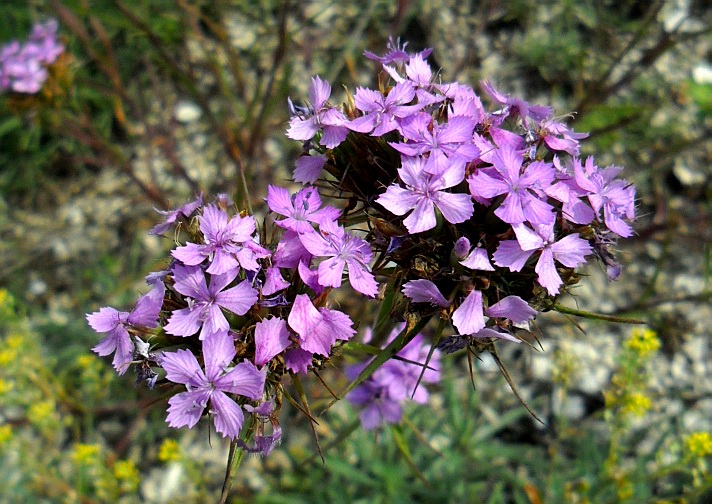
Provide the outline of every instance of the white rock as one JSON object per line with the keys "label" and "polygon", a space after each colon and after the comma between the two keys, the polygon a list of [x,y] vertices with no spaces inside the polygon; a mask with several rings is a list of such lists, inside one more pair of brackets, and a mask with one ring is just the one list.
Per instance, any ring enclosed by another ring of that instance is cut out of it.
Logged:
{"label": "white rock", "polygon": [[185,124],[190,123],[195,121],[201,117],[202,113],[201,109],[195,104],[191,102],[182,100],[175,105],[174,112],[175,116],[178,121]]}

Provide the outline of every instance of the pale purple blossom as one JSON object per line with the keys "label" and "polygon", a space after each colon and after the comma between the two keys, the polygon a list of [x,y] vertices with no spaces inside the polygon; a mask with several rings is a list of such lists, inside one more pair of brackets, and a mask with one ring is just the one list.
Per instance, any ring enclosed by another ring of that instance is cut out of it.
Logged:
{"label": "pale purple blossom", "polygon": [[574,173],[576,184],[588,192],[588,198],[598,218],[602,209],[605,223],[609,230],[622,237],[628,237],[632,235],[632,227],[622,219],[634,220],[635,216],[635,188],[625,180],[616,178],[623,169],[616,166],[610,166],[600,170],[593,162],[593,157],[588,157],[583,167],[575,159],[574,166]]}
{"label": "pale purple blossom", "polygon": [[539,122],[550,117],[553,111],[551,107],[539,105],[531,105],[527,102],[518,98],[512,98],[497,91],[489,81],[482,81],[481,85],[483,89],[493,102],[504,107],[501,116],[504,118],[511,116],[515,117],[517,116],[521,117],[523,123],[526,128],[528,121],[528,117],[537,122]]}
{"label": "pale purple blossom", "polygon": [[[474,214],[474,207],[469,194],[446,192],[446,189],[456,186],[464,180],[465,170],[464,161],[460,159],[446,160],[443,167],[434,168],[431,166],[442,162],[434,157],[427,158],[402,156],[402,166],[398,171],[400,178],[405,184],[405,188],[395,184],[388,187],[385,193],[381,194],[375,201],[392,213],[401,216],[413,211],[403,222],[410,233],[417,233],[429,230],[436,226],[435,208],[437,207],[447,222],[454,224],[464,222]],[[435,174],[428,172],[440,172]]]}
{"label": "pale purple blossom", "polygon": [[313,231],[299,235],[302,243],[307,250],[316,257],[327,257],[318,265],[319,283],[323,286],[339,287],[342,282],[342,276],[345,268],[348,268],[349,282],[354,289],[370,297],[374,297],[378,290],[378,285],[369,269],[369,264],[373,256],[370,246],[366,241],[345,231],[343,227],[339,226],[336,222],[325,220],[320,227],[320,232]]}
{"label": "pale purple blossom", "polygon": [[196,358],[190,350],[181,350],[163,353],[161,364],[169,381],[185,385],[188,390],[170,398],[167,421],[170,427],[194,427],[208,406],[217,432],[228,438],[235,438],[239,436],[244,420],[244,414],[241,407],[227,394],[235,394],[251,400],[261,399],[264,392],[266,372],[258,370],[250,361],[243,361],[230,368],[236,352],[233,340],[227,333],[211,336],[203,341],[202,352],[205,363],[205,371],[201,368]]}
{"label": "pale purple blossom", "polygon": [[208,286],[202,269],[197,266],[186,266],[176,265],[173,270],[176,291],[188,298],[188,307],[173,311],[165,329],[168,334],[185,337],[195,335],[200,329],[200,339],[203,340],[213,335],[227,333],[230,327],[222,309],[239,315],[243,315],[257,302],[258,296],[257,292],[248,281],[243,281],[231,288],[225,289],[236,277],[236,270],[220,275],[212,275]]}
{"label": "pale purple blossom", "polygon": [[355,93],[354,100],[356,107],[366,114],[353,120],[348,124],[348,128],[354,131],[362,133],[369,133],[373,136],[382,136],[391,131],[398,129],[400,120],[413,114],[420,109],[423,105],[407,105],[415,98],[415,91],[411,82],[405,81],[398,84],[391,89],[386,97],[378,91],[359,87]]}
{"label": "pale purple blossom", "polygon": [[[430,153],[430,157],[435,158],[442,162],[440,158],[457,156],[466,162],[476,159],[480,153],[479,149],[473,144],[473,134],[476,124],[472,117],[464,116],[456,116],[442,124],[435,123],[429,114],[419,113],[406,118],[402,121],[401,128],[403,135],[407,142],[388,142],[394,149],[407,156],[416,156]],[[439,165],[433,165],[432,168]]]}
{"label": "pale purple blossom", "polygon": [[[392,36],[390,36],[387,45],[388,52],[383,56],[379,56],[369,51],[364,51],[364,56],[369,59],[380,62],[384,65],[395,63],[400,66],[409,61],[412,57],[405,50],[409,42],[405,42],[401,45],[399,37],[394,44]],[[423,58],[427,58],[431,53],[433,49],[429,48],[415,54]]]}
{"label": "pale purple blossom", "polygon": [[176,209],[168,211],[163,211],[156,209],[157,212],[165,216],[164,222],[157,225],[149,231],[149,234],[154,235],[158,235],[162,234],[172,227],[180,218],[190,218],[193,213],[194,212],[203,205],[203,198],[201,193],[195,200],[191,201]]}
{"label": "pale purple blossom", "polygon": [[503,145],[492,156],[493,168],[478,169],[468,180],[470,191],[474,197],[491,198],[501,195],[506,195],[502,203],[494,212],[500,219],[510,224],[515,224],[527,221],[533,224],[550,224],[554,222],[555,218],[553,207],[546,202],[544,191],[554,180],[555,172],[552,164],[541,161],[536,161],[529,164],[522,170],[523,158],[521,152],[515,150],[508,145]]}
{"label": "pale purple blossom", "polygon": [[64,47],[57,38],[57,32],[58,24],[56,20],[50,20],[43,24],[35,24],[28,39],[23,45],[18,41],[13,41],[0,48],[0,90],[8,90],[19,93],[33,94],[39,91],[49,75],[46,66],[55,62],[59,55],[64,51]]}
{"label": "pale purple blossom", "polygon": [[267,201],[270,210],[287,218],[280,220],[274,220],[277,225],[286,229],[300,233],[308,232],[313,230],[312,223],[319,225],[327,221],[336,221],[340,216],[341,212],[335,208],[328,206],[322,207],[321,199],[316,188],[308,187],[291,196],[288,190],[277,186],[269,185]]}
{"label": "pale purple blossom", "polygon": [[227,213],[216,205],[206,205],[203,211],[203,215],[198,218],[204,238],[204,244],[189,243],[175,249],[172,253],[173,257],[189,266],[199,265],[209,258],[210,264],[206,271],[211,274],[218,275],[231,272],[236,272],[240,267],[252,271],[257,271],[260,267],[257,262],[258,258],[268,257],[271,253],[259,245],[252,238],[256,228],[256,222],[252,216],[244,216],[237,215],[230,218]]}
{"label": "pale purple blossom", "polygon": [[291,285],[290,282],[286,281],[282,276],[279,268],[275,266],[270,266],[265,271],[265,282],[261,289],[261,295],[268,296],[285,289]]}
{"label": "pale purple blossom", "polygon": [[547,289],[550,295],[557,295],[563,282],[555,267],[555,260],[567,267],[572,268],[577,267],[585,262],[585,256],[592,253],[592,248],[589,242],[579,237],[578,233],[570,234],[555,242],[554,229],[553,225],[536,226],[535,231],[524,224],[513,225],[517,240],[505,240],[501,242],[494,254],[495,264],[501,267],[507,267],[512,271],[520,271],[533,253],[540,249],[541,253],[534,270],[538,275],[538,283]]}
{"label": "pale purple blossom", "polygon": [[157,327],[159,315],[162,307],[165,291],[165,287],[162,281],[156,281],[150,291],[139,298],[134,309],[130,312],[122,312],[110,307],[106,307],[86,316],[89,325],[98,333],[109,333],[92,350],[101,356],[105,356],[115,352],[112,364],[120,375],[125,373],[132,360],[134,349],[134,344],[131,339],[130,332],[134,330],[143,331]]}
{"label": "pale purple blossom", "polygon": [[287,134],[290,139],[305,141],[311,140],[320,130],[322,131],[321,144],[330,149],[339,145],[346,137],[349,131],[346,127],[348,120],[341,111],[327,103],[331,94],[331,85],[317,76],[312,78],[312,84],[309,90],[311,106],[307,114],[299,113],[291,118]]}

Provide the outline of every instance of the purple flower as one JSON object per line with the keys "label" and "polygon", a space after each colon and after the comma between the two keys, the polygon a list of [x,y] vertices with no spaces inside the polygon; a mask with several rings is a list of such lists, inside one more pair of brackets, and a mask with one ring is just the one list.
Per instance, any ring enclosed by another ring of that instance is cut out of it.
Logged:
{"label": "purple flower", "polygon": [[331,93],[330,84],[317,76],[312,78],[312,84],[309,91],[309,95],[312,106],[309,114],[298,114],[291,119],[287,134],[290,139],[305,141],[311,140],[319,130],[323,131],[320,143],[330,149],[339,145],[346,137],[349,130],[345,127],[348,121],[342,112],[332,106],[326,105]]}
{"label": "purple flower", "polygon": [[255,259],[269,256],[270,252],[253,241],[252,236],[256,229],[256,224],[254,218],[250,216],[244,217],[237,215],[231,219],[226,212],[215,205],[207,205],[199,218],[200,228],[204,236],[204,244],[188,243],[184,246],[176,248],[172,253],[174,257],[189,266],[198,265],[210,258],[210,265],[206,271],[211,274],[216,275],[237,271],[240,266],[251,271],[257,271],[260,267]]}
{"label": "purple flower", "polygon": [[[427,388],[418,385],[422,375],[422,383],[437,383],[440,379],[440,351],[434,350],[423,374],[430,349],[424,342],[422,335],[418,334],[396,355],[401,359],[391,359],[355,388],[346,397],[354,405],[363,407],[359,415],[363,429],[371,430],[384,423],[398,423],[402,416],[402,404],[409,399],[422,404],[427,403],[428,393]],[[347,367],[346,374],[350,380],[355,379],[368,364],[364,363]],[[386,342],[392,341],[404,327],[402,325],[394,328]]]}
{"label": "purple flower", "polygon": [[268,188],[267,202],[271,211],[286,217],[286,219],[275,221],[278,226],[299,233],[309,232],[313,230],[311,223],[321,224],[326,221],[336,221],[340,216],[340,211],[330,206],[321,207],[321,200],[315,187],[306,187],[291,197],[287,189],[271,185]]}
{"label": "purple flower", "polygon": [[575,180],[579,187],[588,192],[588,198],[596,214],[600,219],[600,210],[603,209],[605,223],[609,230],[623,237],[628,237],[632,235],[632,228],[621,219],[625,218],[631,220],[635,218],[635,188],[622,179],[616,179],[622,168],[614,166],[601,169],[594,165],[593,158],[588,157],[584,168],[577,159],[574,163],[574,170]]}
{"label": "purple flower", "polygon": [[420,109],[423,105],[408,105],[416,95],[411,82],[405,81],[394,86],[385,98],[380,92],[364,88],[358,88],[354,97],[356,107],[366,114],[353,120],[347,125],[349,129],[362,133],[369,133],[373,136],[382,136],[391,131],[398,129],[400,120],[411,115]]}
{"label": "purple flower", "polygon": [[35,25],[25,45],[14,41],[0,48],[0,90],[9,90],[20,93],[34,94],[38,92],[49,75],[45,65],[53,63],[64,50],[64,46],[57,40],[56,34],[58,25],[56,20],[50,20],[46,23]]}
{"label": "purple flower", "polygon": [[316,309],[306,294],[301,294],[296,297],[288,318],[289,325],[299,337],[299,345],[302,350],[328,357],[332,347],[337,340],[349,340],[356,332],[352,327],[353,323],[347,315],[339,311],[326,308]]}
{"label": "purple flower", "polygon": [[550,224],[554,222],[555,218],[553,207],[541,199],[538,193],[550,186],[554,178],[555,174],[553,166],[549,163],[538,161],[529,164],[522,172],[521,168],[523,161],[522,154],[507,145],[503,145],[495,153],[492,159],[494,168],[478,169],[468,180],[470,191],[475,198],[492,198],[499,195],[506,194],[505,198],[501,205],[494,212],[500,219],[510,224],[515,224],[528,221],[534,224]]}
{"label": "purple flower", "polygon": [[349,282],[354,289],[368,296],[373,297],[377,294],[378,286],[368,266],[372,258],[373,254],[368,243],[364,240],[348,233],[340,226],[333,221],[325,220],[320,227],[320,233],[313,231],[300,235],[301,242],[313,256],[330,258],[321,262],[318,267],[319,277],[319,283],[323,286],[339,287],[342,282],[343,269],[348,268]]}
{"label": "purple flower", "polygon": [[[402,166],[398,171],[401,180],[406,184],[406,189],[396,185],[389,186],[385,193],[379,196],[375,201],[394,214],[401,216],[413,210],[411,214],[404,220],[404,224],[410,233],[417,233],[433,229],[436,225],[435,206],[447,221],[454,224],[466,221],[473,215],[474,208],[470,195],[466,194],[445,192],[445,190],[461,183],[464,179],[465,170],[464,161],[459,159],[445,160],[445,168],[432,168],[438,161],[433,157],[426,159],[422,157],[413,158],[402,155]],[[428,171],[439,171],[439,174],[433,174]]]}
{"label": "purple flower", "polygon": [[592,253],[592,248],[589,242],[579,237],[578,233],[570,234],[555,242],[553,225],[543,226],[537,226],[535,231],[523,224],[513,225],[517,240],[505,240],[501,242],[494,254],[495,264],[502,267],[507,267],[512,271],[520,271],[531,255],[538,250],[542,250],[534,270],[538,275],[538,283],[546,288],[551,296],[558,294],[559,288],[563,283],[556,269],[554,259],[567,267],[574,268],[585,262],[585,256]]}
{"label": "purple flower", "polygon": [[227,333],[212,336],[203,341],[203,354],[205,362],[205,372],[200,366],[192,352],[188,350],[180,350],[163,354],[161,363],[166,372],[166,378],[175,383],[184,384],[188,390],[169,398],[167,422],[172,427],[195,426],[209,403],[216,431],[225,437],[236,438],[240,433],[244,419],[244,414],[240,406],[226,394],[235,394],[253,400],[261,399],[264,390],[266,372],[257,369],[254,364],[244,361],[229,369],[236,352],[233,340]]}
{"label": "purple flower", "polygon": [[[473,118],[465,116],[452,117],[449,121],[443,124],[434,123],[431,116],[425,112],[403,119],[401,128],[407,143],[388,142],[390,145],[402,154],[409,156],[415,156],[430,153],[430,157],[436,158],[441,163],[443,157],[452,157],[456,155],[466,162],[476,159],[480,154],[479,150],[473,143],[473,132],[476,124]],[[433,168],[439,165],[432,165]]]}
{"label": "purple flower", "polygon": [[166,217],[163,223],[157,225],[149,231],[149,234],[154,235],[158,235],[162,234],[172,227],[180,217],[188,218],[199,208],[203,205],[202,193],[194,200],[185,204],[178,209],[167,211],[155,210]]}
{"label": "purple flower", "polygon": [[485,313],[488,317],[509,319],[515,323],[524,323],[534,318],[538,312],[534,309],[530,307],[528,303],[518,296],[508,296],[485,309]]}
{"label": "purple flower", "polygon": [[497,91],[489,81],[482,81],[481,86],[492,101],[504,107],[501,116],[504,118],[511,116],[520,116],[525,127],[527,126],[527,119],[530,118],[537,122],[542,121],[550,116],[553,111],[551,107],[536,105],[529,105],[526,101],[516,98],[512,98]]}
{"label": "purple flower", "polygon": [[[402,399],[393,398],[388,393],[388,387],[392,378],[388,373],[381,373],[377,371],[347,394],[346,398],[353,404],[362,408],[359,416],[362,428],[366,430],[373,430],[383,423],[398,424],[402,417]],[[362,371],[366,367],[367,363],[346,367],[346,376],[351,380],[355,379]]]}
{"label": "purple flower", "polygon": [[121,312],[109,307],[102,308],[98,311],[86,316],[89,325],[98,333],[109,333],[92,350],[101,356],[105,356],[115,352],[112,364],[120,375],[125,373],[132,360],[134,348],[130,335],[129,330],[144,330],[158,327],[158,319],[164,299],[165,287],[162,281],[156,281],[151,291],[139,298],[133,311],[129,312]]}
{"label": "purple flower", "polygon": [[[379,56],[369,51],[364,51],[364,56],[369,59],[380,62],[384,65],[395,63],[401,65],[407,62],[411,59],[411,55],[405,52],[408,42],[406,42],[401,46],[399,37],[394,44],[392,36],[390,36],[387,45],[388,52],[383,56]],[[431,54],[432,50],[430,48],[416,54],[422,58],[426,58]]]}
{"label": "purple flower", "polygon": [[258,298],[257,291],[246,281],[241,282],[237,286],[224,290],[236,277],[236,270],[220,275],[212,275],[208,288],[204,273],[200,267],[176,265],[173,270],[175,282],[174,289],[187,297],[189,306],[185,308],[174,311],[165,327],[166,333],[178,336],[191,336],[200,330],[200,339],[203,340],[215,334],[227,333],[230,326],[221,309],[225,309],[238,315],[243,315],[256,303]]}

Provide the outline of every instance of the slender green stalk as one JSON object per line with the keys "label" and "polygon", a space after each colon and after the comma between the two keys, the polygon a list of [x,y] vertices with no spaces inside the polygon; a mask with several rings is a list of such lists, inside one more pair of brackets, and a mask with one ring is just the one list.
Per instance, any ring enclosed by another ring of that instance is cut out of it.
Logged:
{"label": "slender green stalk", "polygon": [[[232,486],[237,469],[239,468],[245,456],[246,452],[244,449],[237,447],[237,443],[234,439],[230,444],[226,473],[221,494],[220,504],[225,504]],[[250,418],[249,423],[243,431],[242,437],[244,442],[249,442],[254,435],[256,423]]]}
{"label": "slender green stalk", "polygon": [[627,324],[639,324],[643,325],[647,323],[640,320],[610,315],[600,314],[585,311],[567,307],[557,303],[554,306],[554,310],[561,313],[572,315],[584,318],[597,320],[601,320],[618,323]]}

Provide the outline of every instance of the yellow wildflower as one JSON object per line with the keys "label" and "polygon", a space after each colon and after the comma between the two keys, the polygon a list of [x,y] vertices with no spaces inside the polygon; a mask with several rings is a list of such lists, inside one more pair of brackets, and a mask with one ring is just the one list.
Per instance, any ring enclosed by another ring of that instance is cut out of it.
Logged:
{"label": "yellow wildflower", "polygon": [[0,426],[0,447],[6,445],[12,438],[12,428],[9,424],[5,424]]}
{"label": "yellow wildflower", "polygon": [[165,439],[159,449],[158,455],[158,459],[164,462],[175,461],[180,460],[181,456],[181,452],[179,444],[173,439]]}
{"label": "yellow wildflower", "polygon": [[660,342],[654,330],[637,328],[632,331],[631,336],[625,343],[626,348],[630,349],[642,357],[646,357],[655,352],[660,348]]}
{"label": "yellow wildflower", "polygon": [[115,478],[123,483],[121,486],[124,492],[131,492],[137,489],[140,482],[140,477],[139,472],[132,460],[125,460],[123,461],[118,461],[114,464],[113,471]]}
{"label": "yellow wildflower", "polygon": [[622,411],[627,414],[631,414],[635,416],[643,416],[652,406],[652,402],[649,397],[642,393],[631,393],[625,397]]}
{"label": "yellow wildflower", "polygon": [[100,446],[96,444],[83,444],[79,443],[74,446],[74,450],[71,456],[74,461],[79,464],[86,465],[90,464],[96,461],[101,450]]}
{"label": "yellow wildflower", "polygon": [[696,432],[687,437],[686,442],[687,448],[690,453],[696,457],[701,458],[712,454],[712,435],[708,432]]}

